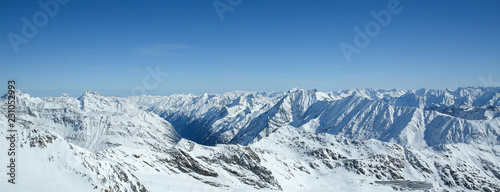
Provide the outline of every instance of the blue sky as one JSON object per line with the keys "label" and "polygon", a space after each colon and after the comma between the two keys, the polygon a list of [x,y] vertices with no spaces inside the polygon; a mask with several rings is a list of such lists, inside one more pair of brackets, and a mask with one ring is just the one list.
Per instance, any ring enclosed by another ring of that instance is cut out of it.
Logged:
{"label": "blue sky", "polygon": [[[486,84],[479,78],[490,79],[489,84],[499,86],[500,76],[500,1],[476,1],[387,0],[373,1],[319,1],[249,0],[235,1],[219,0],[217,4],[233,10],[222,12],[222,21],[212,0],[156,1],[70,1],[65,4],[57,4],[58,9],[52,18],[36,1],[2,0],[0,8],[0,62],[2,66],[0,77],[5,81],[11,78],[18,80],[18,88],[35,96],[58,96],[65,92],[72,96],[79,96],[86,90],[98,91],[105,95],[125,96],[133,93],[134,88],[138,87],[147,94],[162,95],[177,93],[221,93],[232,90],[255,91],[285,91],[295,87],[328,91],[358,88],[393,89],[443,88],[455,89],[461,86],[478,86]],[[366,33],[365,25],[376,21],[369,11],[381,12],[389,10],[388,4],[397,3],[401,12],[391,15],[391,19],[385,27],[379,24],[380,28],[367,45],[350,56],[351,62],[347,61],[339,45],[343,42],[355,46],[356,26]],[[36,27],[37,33],[29,37],[23,35],[24,17]],[[14,46],[11,42],[10,33],[18,35],[27,41]],[[167,75],[155,80],[148,71],[154,70],[158,68]],[[41,2],[58,2],[54,0],[41,0]],[[143,80],[147,77],[148,86],[144,85]]]}

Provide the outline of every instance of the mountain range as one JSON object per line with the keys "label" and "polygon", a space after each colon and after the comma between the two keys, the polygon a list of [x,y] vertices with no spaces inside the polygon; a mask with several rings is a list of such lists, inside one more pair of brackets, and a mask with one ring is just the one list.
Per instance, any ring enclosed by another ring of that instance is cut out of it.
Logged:
{"label": "mountain range", "polygon": [[[402,190],[445,191],[500,191],[500,87],[467,87],[454,90],[390,90],[356,89],[333,92],[324,92],[294,88],[286,92],[249,92],[235,91],[222,94],[178,94],[167,96],[106,97],[96,92],[88,91],[78,98],[68,96],[39,98],[17,91],[16,126],[18,131],[17,184],[0,182],[0,188],[12,191],[228,191],[253,191],[257,189],[268,191],[358,191],[372,190],[387,191]],[[0,110],[0,136],[7,137],[7,110]],[[0,109],[7,109],[6,95],[0,100]],[[7,150],[9,142],[2,138],[0,148]],[[7,165],[6,155],[2,155],[0,164]],[[7,181],[7,175],[1,173],[0,180]]]}

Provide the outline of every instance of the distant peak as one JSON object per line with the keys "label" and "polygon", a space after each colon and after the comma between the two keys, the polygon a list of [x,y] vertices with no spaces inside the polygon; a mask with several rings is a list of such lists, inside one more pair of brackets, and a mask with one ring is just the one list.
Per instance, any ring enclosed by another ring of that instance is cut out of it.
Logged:
{"label": "distant peak", "polygon": [[102,97],[102,96],[99,92],[91,91],[85,91],[81,97],[79,99],[83,98],[96,97]]}
{"label": "distant peak", "polygon": [[299,87],[295,87],[287,92],[291,93],[300,91],[303,89],[297,88]]}

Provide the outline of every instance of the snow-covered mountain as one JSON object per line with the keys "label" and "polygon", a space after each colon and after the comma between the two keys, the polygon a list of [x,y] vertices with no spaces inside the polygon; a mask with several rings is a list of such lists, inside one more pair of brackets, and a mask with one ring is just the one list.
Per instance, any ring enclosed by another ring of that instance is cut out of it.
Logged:
{"label": "snow-covered mountain", "polygon": [[202,144],[211,145],[218,143],[236,143],[244,145],[257,141],[275,131],[280,127],[286,125],[297,127],[309,123],[315,123],[314,129],[316,133],[327,133],[357,139],[374,139],[396,143],[409,147],[425,147],[441,144],[462,143],[495,145],[499,144],[500,108],[500,88],[460,88],[456,90],[410,90],[406,91],[394,90],[390,91],[367,89],[362,89],[325,93],[314,90],[293,89],[285,93],[233,92],[221,95],[213,94],[204,94],[200,96],[188,95],[177,95],[161,97],[141,96],[128,98],[127,102],[137,105],[144,109],[152,111],[172,123],[178,132],[184,137]]}
{"label": "snow-covered mountain", "polygon": [[[325,93],[314,90],[293,89],[287,92],[244,92],[238,91],[221,94],[154,96],[137,96],[125,98],[105,97],[95,92],[85,92],[79,99],[64,95],[60,97],[37,98],[18,92],[17,125],[20,133],[18,141],[18,185],[0,181],[0,188],[23,191],[168,191],[252,191],[256,189],[275,191],[358,191],[371,190],[390,191],[395,190],[460,191],[500,191],[500,88],[460,88],[456,90],[389,90],[359,89]],[[6,112],[0,109],[0,136],[7,136]],[[9,144],[4,138],[0,143],[0,148],[7,149]],[[0,102],[0,108],[7,109],[4,96]],[[2,156],[0,164],[7,165],[7,159]],[[7,177],[2,173],[0,179],[6,181]]]}
{"label": "snow-covered mountain", "polygon": [[96,92],[91,92],[87,91],[80,98],[75,98],[64,96],[56,98],[51,97],[47,98],[35,98],[31,97],[27,94],[18,93],[18,104],[17,111],[19,120],[18,123],[22,128],[35,128],[53,131],[63,137],[69,142],[94,152],[117,146],[138,147],[144,147],[148,146],[157,147],[170,147],[181,139],[170,123],[151,112],[141,110],[136,106],[123,102],[121,98],[105,97]]}

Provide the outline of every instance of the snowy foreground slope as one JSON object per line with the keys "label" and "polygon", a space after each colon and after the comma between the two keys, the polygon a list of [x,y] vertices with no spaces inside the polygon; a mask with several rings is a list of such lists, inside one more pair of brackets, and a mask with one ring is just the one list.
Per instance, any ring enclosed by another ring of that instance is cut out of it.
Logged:
{"label": "snowy foreground slope", "polygon": [[[36,98],[18,92],[17,127],[19,131],[17,185],[7,183],[6,167],[0,173],[0,189],[10,191],[254,191],[258,189],[265,191],[382,191],[405,190],[447,191],[500,191],[500,88],[460,88],[456,90],[385,90],[362,89],[325,93],[312,90],[294,89],[284,93],[232,92],[221,94],[154,96],[138,96],[126,98],[104,97],[94,92],[86,92],[79,98],[63,96],[56,98]],[[0,110],[0,136],[6,138],[7,123],[5,110]],[[0,148],[6,152],[9,144],[6,139],[0,139]],[[6,155],[0,155],[0,165],[8,165]],[[6,100],[1,98],[0,108],[6,109]]]}

